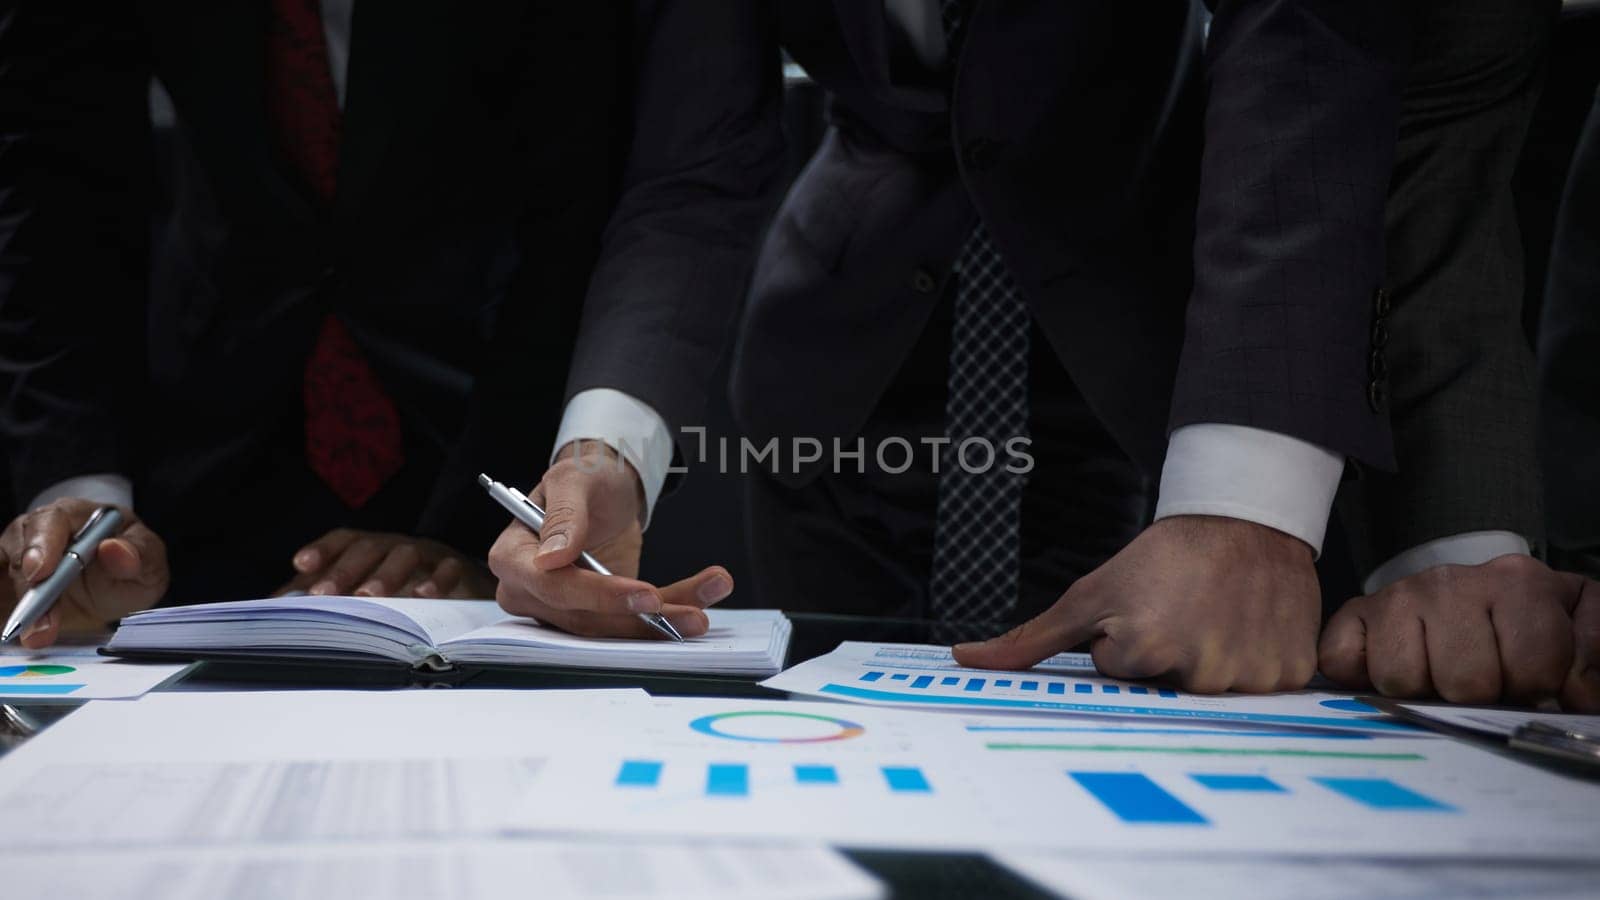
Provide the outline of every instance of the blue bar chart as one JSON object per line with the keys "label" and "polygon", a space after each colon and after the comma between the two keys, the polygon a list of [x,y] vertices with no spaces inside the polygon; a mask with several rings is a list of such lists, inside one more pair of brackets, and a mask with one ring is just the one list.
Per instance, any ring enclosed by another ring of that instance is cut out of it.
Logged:
{"label": "blue bar chart", "polygon": [[[946,676],[937,679],[941,687],[959,687],[964,692],[977,694],[1008,693],[1013,691],[1038,694],[1042,688],[1047,695],[1065,695],[1069,690],[1076,695],[1095,694],[1117,696],[1125,693],[1137,696],[1152,696],[1164,699],[1177,699],[1181,695],[1176,690],[1138,685],[1099,684],[1082,681],[997,678]],[[936,680],[934,676],[874,669],[860,674],[859,682],[895,684],[914,690],[926,690],[933,686]]]}
{"label": "blue bar chart", "polygon": [[1070,777],[1091,794],[1122,821],[1139,824],[1207,825],[1207,819],[1144,774],[1129,772],[1069,772]]}
{"label": "blue bar chart", "polygon": [[[715,762],[700,766],[703,795],[709,798],[748,798],[758,788],[749,763]],[[632,791],[652,791],[662,789],[668,765],[665,761],[632,759],[622,761],[613,780],[614,787]],[[921,767],[902,765],[874,766],[877,784],[891,794],[934,794],[933,784]],[[783,785],[811,789],[836,788],[847,785],[846,779],[835,765],[824,764],[794,764],[788,768]],[[766,782],[773,786],[780,786],[773,782]]]}
{"label": "blue bar chart", "polygon": [[1375,810],[1390,811],[1402,810],[1448,812],[1455,811],[1453,807],[1419,793],[1387,779],[1377,778],[1351,778],[1317,777],[1313,781],[1364,806]]}

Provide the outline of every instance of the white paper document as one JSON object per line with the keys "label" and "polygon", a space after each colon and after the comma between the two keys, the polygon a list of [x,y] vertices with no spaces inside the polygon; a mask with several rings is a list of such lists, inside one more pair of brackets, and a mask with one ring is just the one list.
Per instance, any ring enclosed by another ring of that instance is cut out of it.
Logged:
{"label": "white paper document", "polygon": [[630,717],[606,712],[649,702],[642,691],[445,691],[162,693],[128,703],[94,703],[77,710],[0,760],[0,847],[11,849],[154,847],[490,835],[529,787],[551,752],[580,753],[610,723],[626,723]]}
{"label": "white paper document", "polygon": [[819,840],[845,846],[950,849],[1047,847],[1100,852],[1127,851],[1438,857],[1505,856],[1600,861],[1600,787],[1536,769],[1469,745],[1433,737],[1234,728],[1206,723],[1152,728],[1119,721],[1011,716],[980,717],[834,704],[679,698],[656,700],[649,715],[630,710],[632,731],[618,743],[598,742],[583,752],[550,755],[510,822],[513,829],[530,834],[590,833]]}
{"label": "white paper document", "polygon": [[733,846],[600,841],[513,841],[481,839],[203,849],[120,851],[77,849],[20,853],[0,850],[0,865],[8,897],[69,898],[76,900],[472,900],[588,900],[874,900],[885,895],[881,883],[837,853],[817,846]]}
{"label": "white paper document", "polygon": [[1154,858],[1148,855],[1098,857],[1046,852],[999,852],[994,859],[1042,887],[1074,900],[1235,900],[1252,897],[1304,900],[1493,900],[1593,900],[1600,885],[1600,867],[1589,865],[1511,864],[1424,861],[1382,862],[1292,859],[1211,860],[1188,858]]}
{"label": "white paper document", "polygon": [[1416,732],[1416,728],[1379,715],[1376,710],[1345,695],[1310,692],[1274,695],[1194,695],[1160,686],[1121,681],[1097,675],[1086,654],[1064,654],[1031,671],[1010,672],[969,669],[956,664],[948,648],[923,645],[844,642],[832,653],[806,661],[763,682],[764,686],[791,693],[862,704],[976,712],[1112,716],[1244,723],[1254,725]]}
{"label": "white paper document", "polygon": [[70,645],[33,652],[14,645],[0,648],[0,699],[44,703],[75,703],[87,700],[132,699],[177,679],[189,668],[189,664],[151,664],[114,661],[98,655],[94,645]]}

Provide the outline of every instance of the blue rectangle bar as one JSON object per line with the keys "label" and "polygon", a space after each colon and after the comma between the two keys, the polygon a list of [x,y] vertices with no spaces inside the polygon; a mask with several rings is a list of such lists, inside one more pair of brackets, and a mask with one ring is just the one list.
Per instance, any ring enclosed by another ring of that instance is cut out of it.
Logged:
{"label": "blue rectangle bar", "polygon": [[1158,696],[1162,698],[1173,699],[1178,698],[1178,692],[1170,689],[1158,689]]}
{"label": "blue rectangle bar", "polygon": [[1210,790],[1228,792],[1255,792],[1288,793],[1285,789],[1275,782],[1263,776],[1255,775],[1221,774],[1191,774],[1191,778]]}
{"label": "blue rectangle bar", "polygon": [[1381,810],[1405,810],[1454,811],[1455,808],[1413,791],[1387,779],[1316,777],[1313,781],[1370,808]]}
{"label": "blue rectangle bar", "polygon": [[619,787],[654,787],[658,785],[663,766],[663,762],[643,760],[627,760],[622,763],[614,784]]}
{"label": "blue rectangle bar", "polygon": [[926,675],[921,675],[911,682],[910,686],[913,688],[922,689],[927,688],[932,682],[932,676]]}
{"label": "blue rectangle bar", "polygon": [[1141,695],[1149,695],[1149,688],[1142,686],[1130,686],[1128,690],[1130,694]]}
{"label": "blue rectangle bar", "polygon": [[908,673],[895,673],[890,676],[892,681],[903,681],[907,680],[909,676]]}
{"label": "blue rectangle bar", "polygon": [[867,682],[874,682],[879,680],[883,677],[885,673],[880,671],[869,671],[861,676],[859,680]]}
{"label": "blue rectangle bar", "polygon": [[1078,694],[1089,694],[1093,692],[1093,686],[1088,684],[1079,683],[1074,685],[1074,692]]}
{"label": "blue rectangle bar", "polygon": [[890,789],[895,792],[932,793],[931,786],[919,768],[911,767],[883,767],[882,771]]}
{"label": "blue rectangle bar", "polygon": [[1101,688],[1102,693],[1110,695],[1119,694],[1120,692],[1120,687],[1116,685],[1111,685],[1102,685]]}
{"label": "blue rectangle bar", "polygon": [[1047,689],[1049,694],[1056,695],[1064,694],[1065,690],[1065,684],[1060,682],[1053,682],[1049,684]]}
{"label": "blue rectangle bar", "polygon": [[964,688],[965,691],[974,692],[982,691],[987,680],[979,678],[969,678]]}
{"label": "blue rectangle bar", "polygon": [[1205,818],[1143,774],[1123,772],[1068,772],[1072,778],[1125,823],[1188,824],[1201,825],[1208,824]]}
{"label": "blue rectangle bar", "polygon": [[14,695],[67,695],[86,686],[80,683],[32,684],[20,684],[13,682],[8,682],[3,689],[3,694]]}
{"label": "blue rectangle bar", "polygon": [[1013,681],[1010,679],[998,679],[995,683],[995,687],[1000,688],[1008,688],[1012,687]]}
{"label": "blue rectangle bar", "polygon": [[954,686],[960,682],[960,677],[952,676],[941,678],[941,684],[945,686]]}
{"label": "blue rectangle bar", "polygon": [[835,767],[828,765],[797,765],[793,767],[796,780],[799,784],[815,785],[826,784],[836,785],[840,782]]}
{"label": "blue rectangle bar", "polygon": [[749,791],[748,778],[748,766],[741,764],[710,764],[707,771],[706,794],[712,796],[747,796]]}
{"label": "blue rectangle bar", "polygon": [[1020,689],[1024,691],[1037,691],[1040,682],[1034,681],[1022,681],[1020,684]]}

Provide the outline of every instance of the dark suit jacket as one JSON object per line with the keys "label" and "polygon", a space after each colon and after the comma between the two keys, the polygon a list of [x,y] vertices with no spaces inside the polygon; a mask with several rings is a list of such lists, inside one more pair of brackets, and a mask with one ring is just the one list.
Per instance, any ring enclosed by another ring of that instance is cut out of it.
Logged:
{"label": "dark suit jacket", "polygon": [[1400,552],[1441,537],[1482,530],[1504,530],[1523,535],[1536,547],[1542,540],[1539,480],[1534,438],[1534,364],[1522,322],[1524,262],[1512,181],[1542,86],[1552,32],[1561,5],[1555,0],[1427,0],[1417,3],[1416,41],[1404,89],[1397,163],[1387,210],[1387,286],[1392,310],[1377,327],[1385,339],[1382,354],[1392,387],[1392,412],[1399,472],[1365,471],[1342,486],[1340,503],[1355,562],[1362,576]]}
{"label": "dark suit jacket", "polygon": [[1574,555],[1562,563],[1600,576],[1600,104],[1597,100],[1575,159],[1558,224],[1539,342],[1539,451],[1544,465],[1550,544]]}
{"label": "dark suit jacket", "polygon": [[1154,471],[1162,464],[1167,429],[1195,422],[1235,423],[1287,433],[1381,466],[1392,462],[1386,419],[1369,405],[1372,298],[1382,280],[1381,216],[1394,142],[1397,83],[1405,47],[1405,20],[1391,0],[1244,0],[1219,3],[1202,75],[1200,9],[1181,1],[979,2],[973,9],[952,87],[925,84],[897,72],[881,1],[789,0],[778,3],[783,41],[798,62],[834,95],[831,133],[787,197],[762,251],[735,359],[732,389],[735,411],[752,435],[850,436],[865,420],[933,310],[960,244],[981,213],[1046,337],[1098,415],[1130,454]]}
{"label": "dark suit jacket", "polygon": [[[19,500],[66,476],[105,471],[134,473],[137,505],[161,532],[215,542],[224,500],[235,516],[266,515],[296,498],[261,494],[285,467],[300,467],[301,373],[321,319],[331,311],[345,321],[401,411],[410,459],[428,461],[384,527],[442,537],[478,555],[505,517],[477,495],[476,472],[529,483],[542,471],[562,406],[564,377],[585,292],[634,291],[668,307],[707,295],[737,295],[767,186],[781,165],[780,146],[765,129],[732,132],[726,110],[765,105],[778,91],[777,76],[740,81],[750,56],[776,49],[739,42],[755,12],[741,0],[548,3],[507,0],[468,4],[362,0],[355,12],[336,201],[319,211],[276,155],[264,105],[264,3],[248,0],[23,0],[0,24],[0,355],[6,370],[2,426]],[[146,84],[153,73],[171,94],[186,148],[172,223],[155,248],[157,292],[149,298],[146,235],[150,204]],[[340,522],[300,522],[303,539]],[[294,544],[285,536],[274,557],[285,564]]]}

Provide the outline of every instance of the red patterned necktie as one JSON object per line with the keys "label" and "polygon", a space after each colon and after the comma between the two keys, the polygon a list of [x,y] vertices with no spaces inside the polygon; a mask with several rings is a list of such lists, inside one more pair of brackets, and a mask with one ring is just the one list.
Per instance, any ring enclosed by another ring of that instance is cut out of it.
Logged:
{"label": "red patterned necktie", "polygon": [[[361,508],[399,470],[405,458],[398,412],[359,348],[340,321],[331,314],[326,317],[304,371],[306,457],[311,468],[349,508]],[[318,0],[269,0],[266,58],[266,103],[281,152],[326,209],[334,197],[342,116],[332,78]]]}

